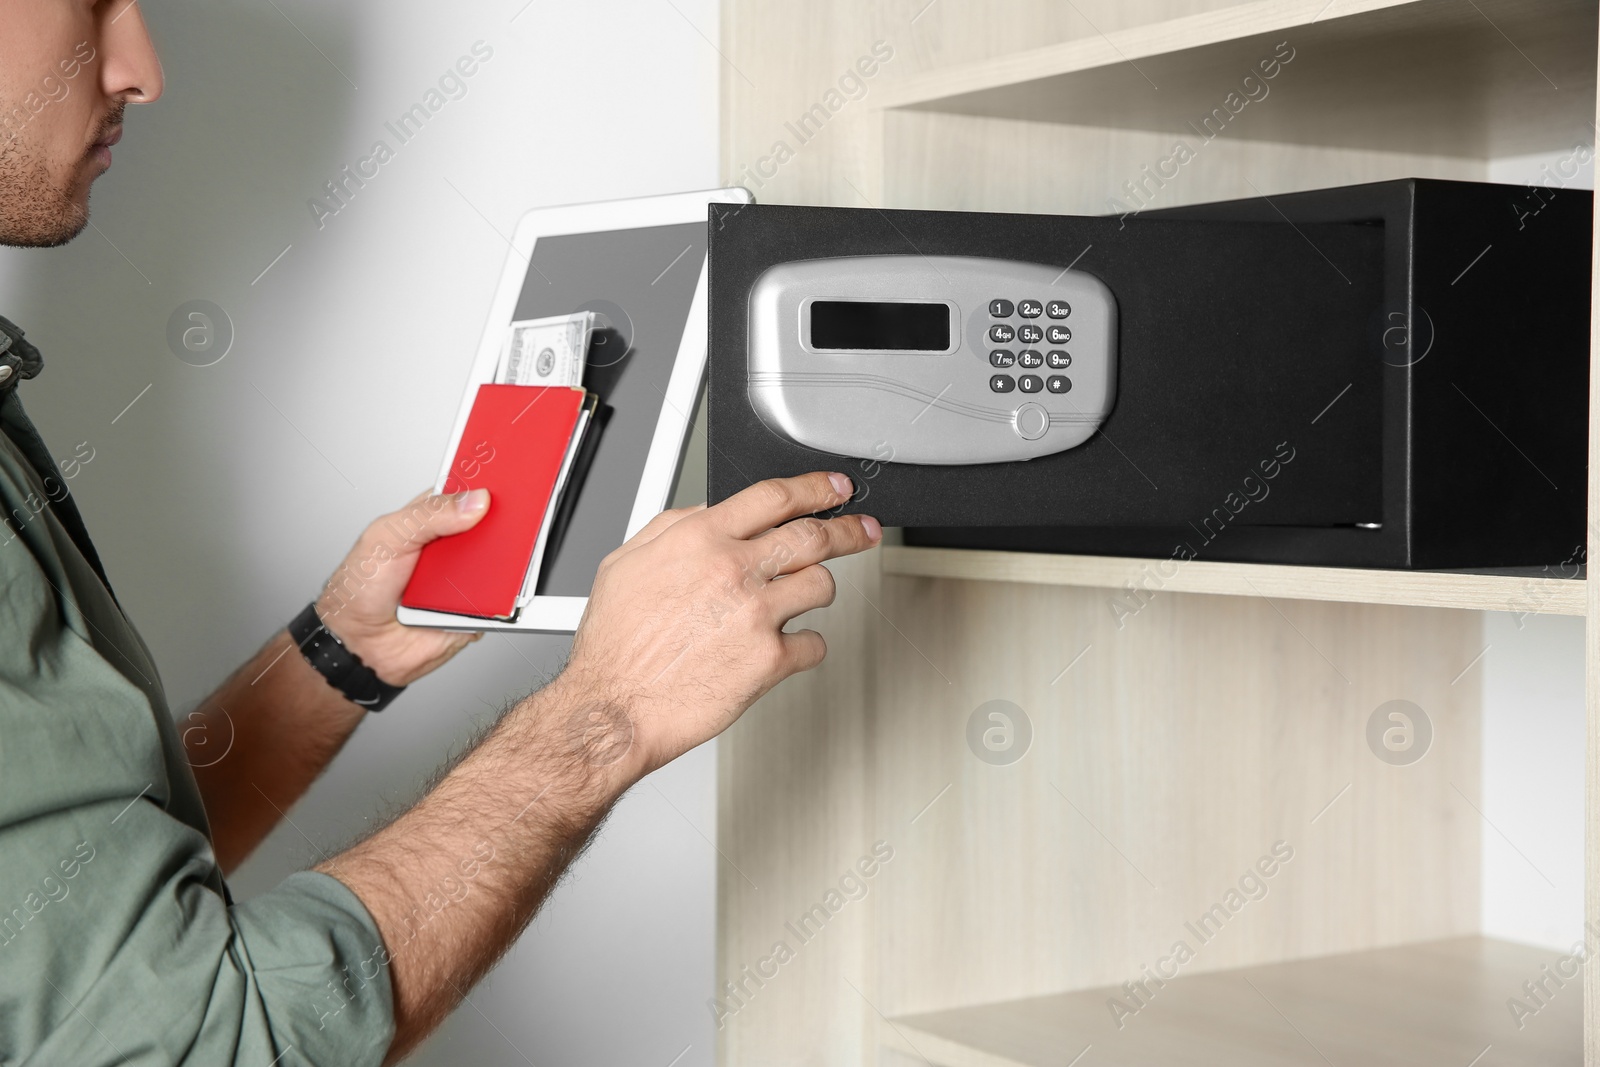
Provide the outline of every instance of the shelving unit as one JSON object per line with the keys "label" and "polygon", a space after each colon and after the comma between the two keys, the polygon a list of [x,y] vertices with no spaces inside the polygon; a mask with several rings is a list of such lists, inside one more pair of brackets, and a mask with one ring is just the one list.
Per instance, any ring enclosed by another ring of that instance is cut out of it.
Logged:
{"label": "shelving unit", "polygon": [[1180,564],[1167,560],[915,547],[888,545],[882,550],[883,573],[907,577],[958,579],[1126,590],[1142,597],[1174,592],[1511,612],[1521,614],[1585,615],[1587,607],[1586,582],[1581,578],[1552,577],[1557,568],[1486,574],[1472,573],[1375,570],[1226,563],[1195,560]]}
{"label": "shelving unit", "polygon": [[[828,662],[774,690],[724,736],[719,753],[719,900],[720,1062],[973,1066],[1150,1064],[1455,1064],[1461,1066],[1600,1064],[1599,954],[1519,1031],[1505,1004],[1560,954],[1482,937],[1478,865],[1486,830],[1480,806],[1482,611],[1587,615],[1590,668],[1589,811],[1600,808],[1600,598],[1585,579],[1528,573],[1407,573],[1190,561],[1168,575],[1155,560],[904,547],[891,541],[882,550],[836,563],[837,603],[803,622],[827,635]],[[866,0],[850,4],[724,0],[723,168],[768,203],[1103,214],[1412,176],[1488,180],[1512,157],[1562,155],[1595,142],[1598,5],[1592,0],[1013,0]],[[1274,842],[1292,842],[1297,854],[1270,889],[1122,1031],[1112,1028],[1106,1003]],[[1425,759],[1396,767],[1368,750],[1370,716],[1396,698],[1426,709],[1434,739]],[[1031,734],[1023,757],[997,766],[978,757],[967,736],[976,710],[997,699],[1021,711]],[[893,50],[815,133],[798,142],[792,130],[877,43]],[[810,937],[792,931],[879,842],[894,852]],[[1587,918],[1600,930],[1600,835],[1590,832]],[[1286,41],[1293,52],[1261,95],[1242,81]],[[1176,176],[1148,178],[1180,138],[1201,148]],[[1214,138],[1201,125],[1220,106],[1229,116]],[[1591,514],[1600,514],[1600,484],[1591,473]],[[1258,94],[1235,112],[1228,93]],[[793,954],[771,966],[777,942]]]}

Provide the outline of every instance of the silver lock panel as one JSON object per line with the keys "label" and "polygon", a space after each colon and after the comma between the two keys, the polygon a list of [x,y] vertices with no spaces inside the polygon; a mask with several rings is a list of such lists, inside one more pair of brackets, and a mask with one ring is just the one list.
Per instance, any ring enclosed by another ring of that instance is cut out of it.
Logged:
{"label": "silver lock panel", "polygon": [[1110,290],[1094,276],[1053,266],[973,257],[899,255],[827,258],[778,264],[759,276],[750,294],[748,399],[764,424],[781,437],[819,451],[871,460],[946,465],[1027,460],[1084,444],[1104,421],[1115,403],[1117,312]]}

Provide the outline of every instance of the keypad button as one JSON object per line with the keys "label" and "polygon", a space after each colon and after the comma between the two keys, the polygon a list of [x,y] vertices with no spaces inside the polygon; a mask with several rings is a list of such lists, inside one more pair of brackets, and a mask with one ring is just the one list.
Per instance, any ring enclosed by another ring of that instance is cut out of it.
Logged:
{"label": "keypad button", "polygon": [[1046,305],[1046,314],[1052,319],[1063,319],[1071,315],[1071,305],[1065,301],[1053,300]]}
{"label": "keypad button", "polygon": [[1038,393],[1043,387],[1043,382],[1038,376],[1029,374],[1023,375],[1017,380],[1022,392],[1027,393]]}
{"label": "keypad button", "polygon": [[997,349],[989,352],[989,359],[992,365],[999,368],[1005,368],[1013,366],[1017,361],[1016,355],[1008,349]]}
{"label": "keypad button", "polygon": [[1047,354],[1046,359],[1048,366],[1052,369],[1065,369],[1071,367],[1072,359],[1070,353],[1058,350],[1052,350]]}
{"label": "keypad button", "polygon": [[[1071,341],[1072,333],[1068,327],[1060,325],[1050,325],[1047,329],[1046,333],[1049,343],[1054,345],[1065,344]],[[1005,327],[1009,331],[1010,327]]]}
{"label": "keypad button", "polygon": [[990,326],[988,333],[989,340],[996,343],[1008,343],[1014,340],[1015,332],[1012,326],[1005,324],[995,324]]}
{"label": "keypad button", "polygon": [[989,306],[989,313],[992,317],[999,318],[1009,318],[1013,313],[1013,305],[1011,301],[1004,299],[995,299],[990,301]]}
{"label": "keypad button", "polygon": [[1021,367],[1028,369],[1037,369],[1043,365],[1043,356],[1036,350],[1024,350],[1019,354],[1018,362]]}
{"label": "keypad button", "polygon": [[1068,392],[1071,388],[1071,380],[1064,376],[1056,375],[1049,377],[1047,384],[1049,392],[1058,394]]}
{"label": "keypad button", "polygon": [[1037,324],[1025,323],[1017,328],[1017,338],[1020,343],[1027,344],[1037,344],[1043,340],[1043,330]]}
{"label": "keypad button", "polygon": [[1030,319],[1039,317],[1042,313],[1043,309],[1041,303],[1036,300],[1023,300],[1018,302],[1017,307],[1017,312],[1021,317]]}
{"label": "keypad button", "polygon": [[1014,379],[1011,376],[1003,374],[996,374],[991,376],[990,381],[991,390],[997,393],[1008,393],[1014,390],[1016,384]]}

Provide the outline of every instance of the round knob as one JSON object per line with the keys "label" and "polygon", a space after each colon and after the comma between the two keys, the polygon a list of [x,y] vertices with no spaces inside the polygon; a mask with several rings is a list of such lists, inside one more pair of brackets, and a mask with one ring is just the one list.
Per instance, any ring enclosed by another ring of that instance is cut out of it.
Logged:
{"label": "round knob", "polygon": [[1049,413],[1038,403],[1025,403],[1015,410],[1013,424],[1016,433],[1025,440],[1032,441],[1042,438],[1048,429],[1049,423]]}

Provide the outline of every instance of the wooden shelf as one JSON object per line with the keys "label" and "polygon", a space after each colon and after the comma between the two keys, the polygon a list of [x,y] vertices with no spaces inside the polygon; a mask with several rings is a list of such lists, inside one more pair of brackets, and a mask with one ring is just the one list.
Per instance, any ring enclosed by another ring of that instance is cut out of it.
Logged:
{"label": "wooden shelf", "polygon": [[1129,586],[1159,592],[1181,592],[1582,616],[1586,610],[1586,584],[1584,580],[1543,577],[1538,572],[1481,574],[1473,573],[1373,570],[1191,561],[1174,566],[1169,560],[885,545],[881,554],[884,574],[1120,589]]}
{"label": "wooden shelf", "polygon": [[1297,1067],[1323,1063],[1369,1067],[1413,1067],[1423,1064],[1487,1067],[1558,1067],[1582,1063],[1582,980],[1549,985],[1547,1003],[1518,1027],[1506,1005],[1510,997],[1526,998],[1522,983],[1542,979],[1541,968],[1562,958],[1559,952],[1485,938],[1468,937],[1178,978],[1160,989],[1118,1029],[1107,1003],[1111,997],[1132,1005],[1125,991],[1115,987],[897,1018],[879,1031],[882,1045],[941,1067],[1060,1067],[1081,1062],[1084,1067],[1142,1067],[1149,1064],[1231,1067]]}
{"label": "wooden shelf", "polygon": [[1594,106],[1596,6],[1583,0],[1259,0],[1106,34],[1091,32],[1066,42],[912,76],[883,89],[876,106],[1089,126],[1169,132],[1202,144],[1201,124],[1266,59],[1285,41],[1294,58],[1224,125],[1229,138],[1477,158],[1514,155],[1587,143]]}

